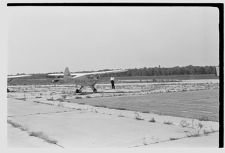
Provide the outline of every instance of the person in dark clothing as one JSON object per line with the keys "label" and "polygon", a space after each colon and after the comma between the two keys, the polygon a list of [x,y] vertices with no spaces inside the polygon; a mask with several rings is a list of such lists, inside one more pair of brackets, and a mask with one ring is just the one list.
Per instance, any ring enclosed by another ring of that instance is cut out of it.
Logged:
{"label": "person in dark clothing", "polygon": [[114,78],[115,77],[112,77],[110,78],[111,82],[112,89],[115,89]]}

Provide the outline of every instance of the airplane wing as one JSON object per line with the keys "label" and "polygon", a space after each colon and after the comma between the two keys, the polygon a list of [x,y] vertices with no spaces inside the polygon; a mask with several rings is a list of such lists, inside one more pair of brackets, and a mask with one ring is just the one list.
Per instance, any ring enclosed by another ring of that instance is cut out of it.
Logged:
{"label": "airplane wing", "polygon": [[50,76],[64,76],[64,74],[62,73],[57,73],[53,74],[47,74]]}
{"label": "airplane wing", "polygon": [[7,76],[8,79],[17,78],[25,77],[32,76],[30,75],[13,75],[11,76]]}
{"label": "airplane wing", "polygon": [[[67,76],[71,76],[73,78],[78,78],[83,76],[94,75],[98,75],[112,73],[116,73],[125,72],[129,70],[123,70],[119,69],[119,70],[104,71],[95,72],[83,73],[72,73],[68,72],[68,74],[66,73]],[[64,73],[60,73],[48,74],[50,76],[57,76],[55,77],[64,76],[65,75],[65,71]]]}
{"label": "airplane wing", "polygon": [[73,78],[76,78],[84,76],[93,75],[99,75],[103,74],[116,73],[126,72],[129,70],[123,70],[119,69],[121,70],[117,70],[105,71],[96,72],[84,73],[71,73],[71,76],[73,76]]}

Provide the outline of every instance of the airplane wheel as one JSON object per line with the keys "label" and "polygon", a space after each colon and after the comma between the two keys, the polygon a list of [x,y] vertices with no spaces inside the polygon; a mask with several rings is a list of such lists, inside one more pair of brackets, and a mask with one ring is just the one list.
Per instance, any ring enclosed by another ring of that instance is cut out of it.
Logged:
{"label": "airplane wheel", "polygon": [[80,90],[78,89],[76,89],[76,93],[80,93]]}
{"label": "airplane wheel", "polygon": [[97,91],[97,89],[95,87],[93,91],[95,94]]}

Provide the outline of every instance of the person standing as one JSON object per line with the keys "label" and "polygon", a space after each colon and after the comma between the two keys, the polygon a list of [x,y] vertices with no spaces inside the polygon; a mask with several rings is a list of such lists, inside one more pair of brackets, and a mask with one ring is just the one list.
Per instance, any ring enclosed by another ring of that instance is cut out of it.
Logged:
{"label": "person standing", "polygon": [[115,77],[112,77],[110,78],[111,82],[112,89],[115,89],[114,78]]}

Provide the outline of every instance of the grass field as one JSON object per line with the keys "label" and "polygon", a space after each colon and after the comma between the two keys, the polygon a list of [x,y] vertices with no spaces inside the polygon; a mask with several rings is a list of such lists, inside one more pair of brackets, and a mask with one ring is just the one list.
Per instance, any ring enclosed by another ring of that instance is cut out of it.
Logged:
{"label": "grass field", "polygon": [[[216,76],[213,74],[209,74],[205,75],[179,75],[161,76],[139,76],[121,77],[115,77],[116,84],[117,83],[127,83],[132,82],[130,83],[139,82],[162,82],[175,81],[186,80],[205,79],[218,79],[218,76]],[[47,85],[52,84],[51,81],[55,78],[48,78],[41,76],[42,77],[26,78],[16,78],[8,82],[8,85]],[[102,77],[99,81],[98,83],[108,83],[110,82],[110,78],[108,77]],[[56,84],[58,84],[57,82]]]}
{"label": "grass field", "polygon": [[171,116],[184,117],[192,118],[202,120],[219,121],[219,89],[210,89],[212,90],[189,91],[185,92],[163,93],[158,93],[146,95],[138,96],[111,97],[109,98],[105,97],[100,100],[97,98],[75,99],[71,100],[71,102],[86,104],[99,107],[105,107],[114,109],[127,110],[137,111],[147,113],[154,113],[162,115],[167,115]]}
{"label": "grass field", "polygon": [[117,77],[118,80],[144,80],[159,79],[169,79],[182,80],[186,80],[201,79],[218,79],[218,76],[217,76],[213,74],[205,74],[203,75],[170,75],[164,76],[166,75],[162,76],[137,76],[121,77]]}
{"label": "grass field", "polygon": [[111,89],[110,84],[97,84],[96,87],[98,89],[98,93],[93,93],[90,88],[85,88],[82,94],[76,94],[75,91],[76,87],[73,85],[60,85],[54,86],[50,85],[22,86],[11,86],[8,88],[16,93],[12,95],[20,94],[22,98],[31,96],[35,98],[41,98],[46,100],[57,101],[57,99],[63,102],[64,100],[77,103],[91,105],[99,107],[106,107],[116,109],[120,109],[144,112],[183,117],[194,118],[198,119],[207,120],[218,121],[219,99],[219,80],[191,80],[179,82],[148,83],[124,83],[116,84],[116,89],[114,90]]}

